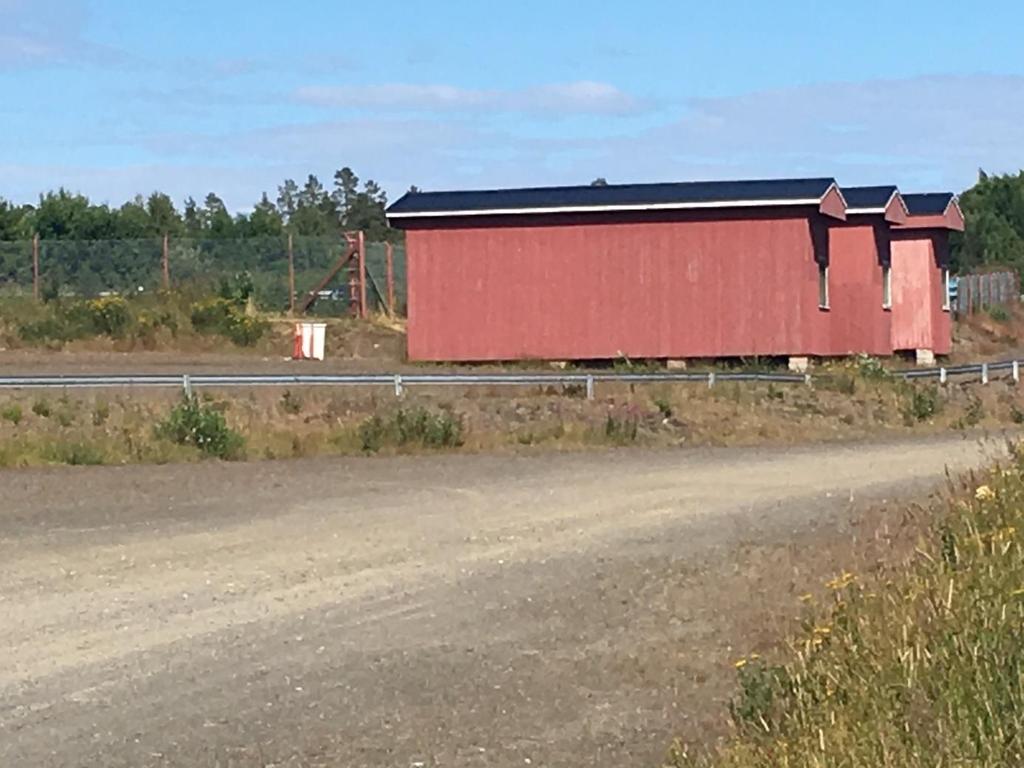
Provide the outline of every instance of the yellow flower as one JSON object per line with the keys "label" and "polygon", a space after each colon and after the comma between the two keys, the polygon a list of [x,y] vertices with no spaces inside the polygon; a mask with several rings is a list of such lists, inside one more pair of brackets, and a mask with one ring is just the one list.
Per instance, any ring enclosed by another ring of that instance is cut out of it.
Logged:
{"label": "yellow flower", "polygon": [[813,631],[815,635],[826,636],[831,635],[831,628],[827,626],[816,626]]}
{"label": "yellow flower", "polygon": [[737,669],[741,669],[747,665],[748,661],[744,658],[739,660],[734,663],[734,667]]}
{"label": "yellow flower", "polygon": [[975,494],[975,499],[979,501],[990,501],[996,499],[996,493],[993,489],[986,485],[982,485],[977,488]]}
{"label": "yellow flower", "polygon": [[749,656],[750,660],[755,661],[760,660],[760,657],[761,658],[759,654],[754,653]]}
{"label": "yellow flower", "polygon": [[802,602],[807,603],[813,600],[813,596],[810,592],[800,596],[798,601]]}
{"label": "yellow flower", "polygon": [[845,572],[843,574],[825,583],[825,586],[833,590],[840,590],[845,588],[855,581],[856,581],[856,577],[853,573]]}

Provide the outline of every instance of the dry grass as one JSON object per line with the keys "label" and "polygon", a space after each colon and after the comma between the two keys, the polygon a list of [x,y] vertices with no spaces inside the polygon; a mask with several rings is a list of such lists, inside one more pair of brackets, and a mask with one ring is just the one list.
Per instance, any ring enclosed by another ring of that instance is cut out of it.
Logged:
{"label": "dry grass", "polygon": [[[425,450],[497,451],[541,451],[629,445],[661,446],[786,444],[981,428],[998,429],[1024,421],[1024,396],[1008,381],[995,381],[986,388],[977,384],[913,385],[863,375],[854,367],[842,367],[816,386],[722,383],[711,389],[701,384],[600,384],[595,401],[588,401],[578,387],[544,386],[525,392],[520,388],[472,387],[457,393],[447,389],[415,389],[399,400],[388,390],[264,390],[200,393],[244,439],[245,449],[236,454],[247,459],[282,458],[364,453],[369,448],[380,454]],[[62,462],[61,456],[81,461],[83,451],[70,451],[66,446],[94,445],[89,463],[130,463],[200,459],[200,453],[170,443],[155,433],[154,426],[166,418],[180,398],[176,393],[134,392],[129,394],[10,395],[0,399],[0,466],[27,466]],[[459,428],[457,441],[389,439],[399,433],[389,427],[403,410],[409,415],[421,409],[433,418],[442,414]],[[366,433],[376,418],[382,439],[367,444]]]}
{"label": "dry grass", "polygon": [[732,735],[711,754],[679,744],[669,763],[675,767],[728,768],[847,766],[851,768],[949,766],[999,767],[1024,764],[1024,567],[1019,531],[1024,531],[1024,461],[1018,456],[1009,467],[979,478],[967,478],[954,495],[929,507],[908,508],[894,531],[889,522],[874,540],[885,543],[832,560],[847,567],[821,583],[805,583],[800,620],[784,647],[757,646],[761,654],[749,652],[737,658],[739,692],[731,704]]}

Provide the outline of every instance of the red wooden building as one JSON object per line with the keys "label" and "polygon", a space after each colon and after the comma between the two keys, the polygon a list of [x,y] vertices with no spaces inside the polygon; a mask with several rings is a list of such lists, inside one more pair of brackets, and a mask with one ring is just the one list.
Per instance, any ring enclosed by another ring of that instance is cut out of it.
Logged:
{"label": "red wooden building", "polygon": [[880,204],[880,188],[854,193],[860,204],[851,207],[833,178],[816,179],[572,187],[464,192],[411,193],[398,200],[387,212],[392,225],[406,230],[408,262],[409,359],[438,361],[577,360],[628,358],[678,359],[735,356],[835,356],[864,351],[882,355],[891,352],[891,325],[883,297],[889,231],[908,218],[902,200],[892,187]]}
{"label": "red wooden building", "polygon": [[927,364],[933,361],[935,355],[949,354],[952,344],[952,324],[949,299],[949,236],[951,231],[964,231],[964,216],[955,195],[945,193],[931,194],[909,194],[904,197],[909,213],[908,220],[892,228],[893,283],[893,310],[892,341],[894,350],[916,350],[919,362]]}
{"label": "red wooden building", "polygon": [[865,353],[878,356],[892,355],[892,299],[891,232],[893,226],[904,223],[909,215],[906,205],[896,186],[874,186],[870,187],[844,187],[842,191],[847,203],[847,217],[845,222],[837,222],[830,227],[830,278],[833,294],[833,314],[834,336],[845,341],[848,347],[841,354]]}

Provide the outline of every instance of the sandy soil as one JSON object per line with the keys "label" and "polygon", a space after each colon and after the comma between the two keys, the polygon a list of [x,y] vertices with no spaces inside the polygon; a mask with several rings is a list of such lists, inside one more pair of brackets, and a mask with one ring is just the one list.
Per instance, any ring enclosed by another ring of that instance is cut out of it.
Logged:
{"label": "sandy soil", "polygon": [[532,766],[657,765],[673,736],[715,733],[732,680],[731,659],[758,643],[776,609],[806,587],[808,561],[839,568],[830,552],[851,538],[850,512],[895,495],[918,494],[943,482],[945,468],[964,469],[999,453],[999,442],[941,439],[778,450],[638,451],[546,457],[459,456],[378,460],[315,460],[258,464],[34,470],[0,472],[0,766]]}

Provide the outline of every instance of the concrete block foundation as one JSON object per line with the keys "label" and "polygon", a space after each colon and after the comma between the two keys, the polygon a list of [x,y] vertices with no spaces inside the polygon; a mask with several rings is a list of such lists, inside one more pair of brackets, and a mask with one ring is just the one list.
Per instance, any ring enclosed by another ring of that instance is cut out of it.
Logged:
{"label": "concrete block foundation", "polygon": [[788,363],[789,370],[796,373],[807,373],[810,366],[810,357],[790,357]]}

